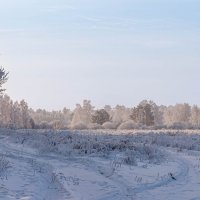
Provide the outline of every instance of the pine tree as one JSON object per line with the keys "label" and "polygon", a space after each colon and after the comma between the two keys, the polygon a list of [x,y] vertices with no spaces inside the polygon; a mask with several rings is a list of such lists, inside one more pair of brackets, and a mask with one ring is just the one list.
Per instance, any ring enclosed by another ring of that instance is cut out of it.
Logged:
{"label": "pine tree", "polygon": [[5,89],[2,89],[2,84],[3,86],[4,82],[5,84],[8,79],[8,71],[7,73],[3,67],[0,67],[0,92],[1,94],[4,90],[5,92]]}

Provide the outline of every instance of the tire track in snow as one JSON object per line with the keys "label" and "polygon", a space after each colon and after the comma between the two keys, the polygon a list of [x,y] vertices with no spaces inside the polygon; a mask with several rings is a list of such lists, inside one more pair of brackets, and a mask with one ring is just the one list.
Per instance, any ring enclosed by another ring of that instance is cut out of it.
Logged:
{"label": "tire track in snow", "polygon": [[190,167],[191,167],[187,161],[182,158],[178,158],[178,155],[171,152],[171,157],[170,161],[173,162],[178,163],[179,169],[179,171],[175,174],[176,180],[174,180],[169,176],[167,176],[158,181],[156,181],[152,183],[142,184],[141,183],[139,187],[134,187],[129,184],[127,184],[127,181],[121,177],[118,177],[117,174],[112,175],[114,176],[109,177],[105,177],[107,180],[112,182],[118,189],[111,192],[109,192],[100,197],[95,199],[96,200],[116,200],[121,199],[128,200],[137,199],[137,196],[141,194],[150,192],[156,190],[160,190],[171,185],[173,187],[180,187],[189,181],[189,173]]}
{"label": "tire track in snow", "polygon": [[[172,200],[183,199],[200,199],[200,193],[199,188],[200,184],[198,180],[199,180],[200,176],[200,174],[196,173],[194,169],[193,164],[187,157],[185,154],[173,152],[173,151],[166,149],[171,155],[171,157],[172,161],[178,163],[179,167],[179,171],[175,174],[176,181],[171,178],[163,180],[150,184],[145,184],[135,189],[137,199],[152,199],[159,200],[161,195],[163,199],[168,199]],[[191,198],[191,197],[196,195],[197,192],[198,197]],[[193,159],[196,160],[195,156]]]}
{"label": "tire track in snow", "polygon": [[[194,181],[193,177],[200,174],[196,174],[193,168],[191,161],[186,158],[182,153],[177,153],[170,151],[166,148],[163,149],[167,151],[171,154],[170,158],[173,162],[178,164],[179,168],[178,172],[175,175],[176,181],[169,177],[166,177],[158,181],[152,182],[154,183],[141,184],[137,187],[134,187],[127,183],[127,180],[122,177],[119,177],[117,173],[114,173],[111,177],[107,177],[104,175],[99,173],[97,166],[104,166],[105,163],[103,163],[97,159],[91,159],[93,162],[88,162],[84,163],[84,159],[82,160],[77,160],[80,158],[76,158],[73,160],[73,164],[78,166],[84,168],[88,173],[93,172],[100,176],[102,176],[104,181],[109,184],[109,187],[114,187],[112,189],[106,188],[101,196],[97,196],[96,198],[89,198],[86,200],[121,200],[144,199],[159,199],[163,194],[162,199],[189,199],[187,198],[177,198],[177,195],[181,194],[182,192],[185,194],[189,192],[194,192],[191,188],[184,187],[190,184],[192,185]],[[64,156],[45,155],[38,155],[21,151],[10,147],[6,146],[2,142],[1,149],[6,151],[9,153],[8,156],[13,159],[21,159],[20,162],[26,162],[31,160],[29,159],[34,159],[37,163],[44,164],[48,164],[52,167],[53,162],[59,161],[61,165],[62,163],[66,163]],[[194,195],[190,200],[196,200],[200,199],[199,197]],[[41,159],[45,159],[45,161],[40,163]],[[38,195],[36,199],[40,200]],[[75,200],[79,200],[75,198],[70,198]],[[66,199],[70,199],[69,195]],[[178,192],[179,194],[174,194]]]}
{"label": "tire track in snow", "polygon": [[[132,190],[136,193],[135,194],[144,192],[150,190],[154,190],[154,189],[162,187],[170,184],[175,182],[175,180],[174,180],[169,176],[165,178],[160,180],[161,181],[156,181],[155,183],[143,184],[139,186],[141,187],[135,188]],[[189,167],[187,163],[180,159],[176,159],[178,160],[174,162],[177,162],[179,164],[180,170],[176,176],[176,184],[177,182],[178,181],[185,181],[188,175]]]}
{"label": "tire track in snow", "polygon": [[[22,199],[24,198],[38,200],[52,200],[56,199],[57,200],[61,200],[68,199],[70,196],[69,192],[64,189],[58,179],[53,179],[53,169],[51,165],[46,162],[41,162],[42,159],[38,159],[38,155],[35,155],[31,153],[23,152],[7,145],[9,144],[4,142],[2,137],[0,140],[0,148],[1,154],[11,163],[11,168],[9,173],[8,180],[1,181],[0,186],[0,199],[6,200],[13,199]],[[13,179],[13,183],[9,182]]]}

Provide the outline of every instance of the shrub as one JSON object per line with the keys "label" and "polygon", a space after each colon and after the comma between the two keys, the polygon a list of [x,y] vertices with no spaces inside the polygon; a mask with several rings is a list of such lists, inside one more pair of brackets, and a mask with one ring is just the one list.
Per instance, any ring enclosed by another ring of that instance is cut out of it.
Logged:
{"label": "shrub", "polygon": [[79,122],[81,123],[77,123],[72,126],[71,125],[71,129],[77,130],[81,130],[88,129],[87,125],[83,124],[85,123]]}
{"label": "shrub", "polygon": [[135,151],[127,151],[125,154],[125,156],[123,160],[125,164],[133,166],[136,166],[137,164],[136,156],[135,155]]}
{"label": "shrub", "polygon": [[140,127],[132,120],[128,120],[130,121],[127,121],[121,124],[118,128],[120,130],[125,130],[136,129]]}
{"label": "shrub", "polygon": [[101,125],[96,123],[91,123],[93,124],[89,124],[88,127],[90,129],[94,130],[98,129],[102,129],[102,126]]}
{"label": "shrub", "polygon": [[117,128],[117,124],[113,122],[105,122],[102,126],[104,127],[102,128],[109,129],[116,129]]}

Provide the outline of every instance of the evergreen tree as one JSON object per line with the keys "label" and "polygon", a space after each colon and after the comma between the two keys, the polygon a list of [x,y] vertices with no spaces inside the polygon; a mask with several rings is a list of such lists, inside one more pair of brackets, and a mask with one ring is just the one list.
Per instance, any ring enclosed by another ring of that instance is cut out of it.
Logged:
{"label": "evergreen tree", "polygon": [[2,85],[8,80],[8,71],[7,73],[3,67],[0,67],[0,92],[1,94],[4,90],[5,92],[5,89],[2,89]]}

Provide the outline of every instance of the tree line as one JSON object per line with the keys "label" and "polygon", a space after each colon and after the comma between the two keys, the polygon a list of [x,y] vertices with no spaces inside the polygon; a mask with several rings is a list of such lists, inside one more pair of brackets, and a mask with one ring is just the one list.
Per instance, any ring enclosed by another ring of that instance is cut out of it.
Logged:
{"label": "tree line", "polygon": [[74,110],[63,108],[63,110],[57,111],[47,111],[44,109],[40,109],[34,110],[28,107],[28,104],[23,100],[19,102],[13,102],[9,96],[4,94],[0,96],[0,127],[11,128],[20,128],[43,129],[118,129],[136,129],[165,128],[184,129],[189,128],[193,129],[200,128],[200,109],[197,105],[191,106],[187,103],[181,104],[177,104],[173,106],[158,106],[152,101],[145,100],[141,102],[136,106],[132,108],[128,108],[122,105],[118,105],[113,108],[108,105],[101,109],[95,109],[89,100],[84,100],[82,104],[77,104]]}
{"label": "tree line", "polygon": [[114,107],[107,105],[100,109],[95,109],[90,100],[84,100],[81,104],[77,104],[74,110],[68,108],[64,108],[59,111],[48,111],[44,109],[39,109],[35,110],[29,107],[26,101],[22,100],[19,102],[13,102],[9,96],[3,93],[6,90],[1,87],[8,79],[8,73],[2,68],[0,68],[0,127],[9,128],[14,128],[18,129],[22,128],[29,129],[154,129],[166,128],[181,129],[187,129],[185,128],[195,129],[200,128],[200,108],[196,105],[190,105],[186,103],[182,103],[171,106],[158,105],[152,101],[143,100],[137,105],[131,108],[128,108],[123,105],[118,105]]}

